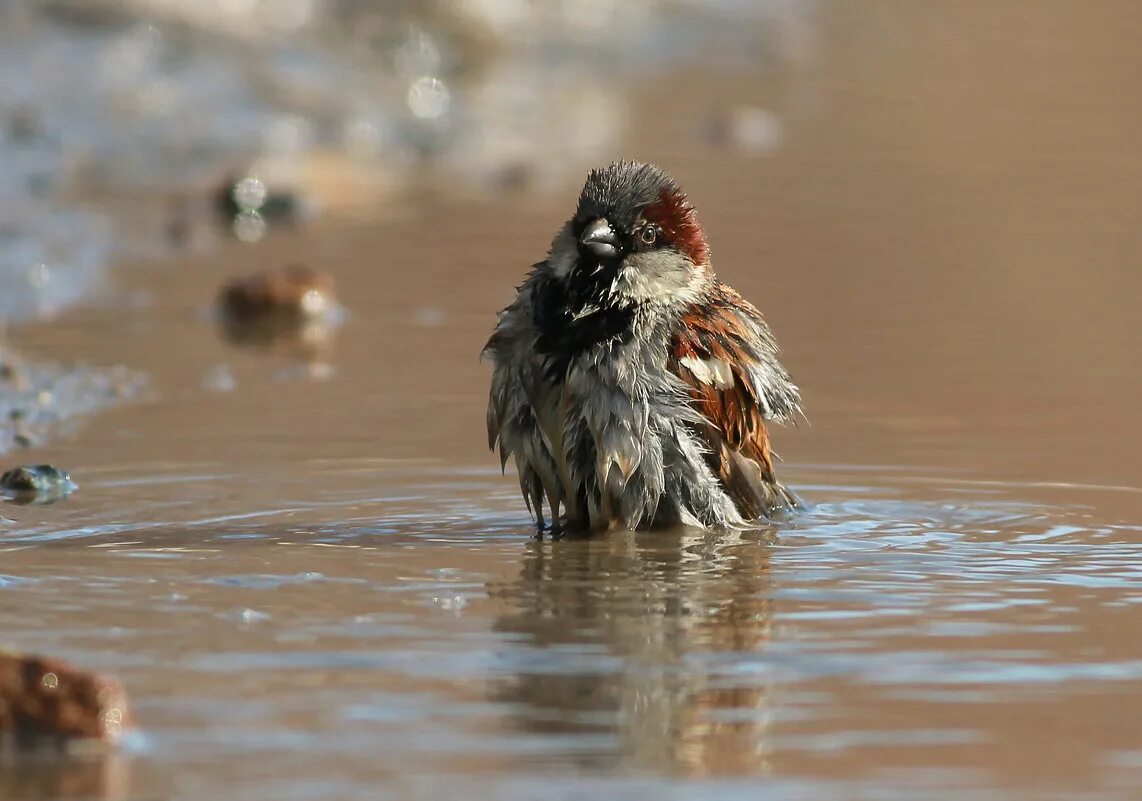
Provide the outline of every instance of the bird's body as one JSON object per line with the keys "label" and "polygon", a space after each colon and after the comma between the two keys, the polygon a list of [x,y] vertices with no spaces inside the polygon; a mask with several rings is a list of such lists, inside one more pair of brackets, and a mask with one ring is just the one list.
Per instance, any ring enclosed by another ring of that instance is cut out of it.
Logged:
{"label": "bird's body", "polygon": [[795,505],[792,495],[775,479],[765,420],[790,420],[799,410],[799,393],[778,361],[776,345],[759,311],[713,275],[705,239],[687,200],[667,174],[649,165],[622,162],[589,174],[576,215],[557,233],[548,258],[534,267],[501,317],[484,351],[494,366],[488,413],[489,442],[504,462],[514,456],[523,495],[541,527],[545,502],[554,524],[576,529],[684,524],[711,527],[740,527]]}

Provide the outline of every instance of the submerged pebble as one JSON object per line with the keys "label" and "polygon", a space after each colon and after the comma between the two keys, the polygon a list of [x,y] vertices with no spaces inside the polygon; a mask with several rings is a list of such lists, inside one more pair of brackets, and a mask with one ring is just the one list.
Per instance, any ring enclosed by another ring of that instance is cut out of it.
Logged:
{"label": "submerged pebble", "polygon": [[260,178],[248,175],[228,178],[216,192],[215,205],[220,216],[234,227],[235,233],[241,238],[241,222],[255,218],[265,225],[294,224],[309,216],[311,209],[297,190],[276,187],[272,188]]}
{"label": "submerged pebble", "polygon": [[260,272],[234,280],[222,289],[219,300],[221,309],[229,318],[243,320],[275,318],[302,321],[323,318],[337,307],[333,278],[329,275],[303,266],[291,266],[281,270]]}
{"label": "submerged pebble", "polygon": [[49,464],[14,467],[0,475],[0,491],[7,495],[11,501],[26,503],[36,502],[41,503],[51,503],[68,496],[77,488],[67,472]]}
{"label": "submerged pebble", "polygon": [[71,742],[85,740],[108,743],[115,743],[131,724],[126,695],[117,681],[80,670],[59,660],[9,651],[0,651],[0,747],[27,748],[45,745],[65,746]]}
{"label": "submerged pebble", "polygon": [[337,303],[332,276],[298,265],[279,270],[262,272],[234,280],[221,290],[218,302],[220,323],[223,335],[233,345],[250,346],[287,353],[298,357],[306,364],[323,364],[327,361],[332,344],[334,331],[344,318],[344,309]]}

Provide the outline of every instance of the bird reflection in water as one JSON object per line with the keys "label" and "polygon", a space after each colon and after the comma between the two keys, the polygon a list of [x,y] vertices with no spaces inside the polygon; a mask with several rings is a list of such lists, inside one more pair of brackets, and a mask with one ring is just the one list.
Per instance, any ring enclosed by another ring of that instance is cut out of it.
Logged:
{"label": "bird reflection in water", "polygon": [[605,737],[606,747],[573,749],[559,757],[595,769],[619,766],[693,776],[766,774],[767,688],[764,675],[741,670],[743,662],[764,651],[771,634],[772,585],[769,564],[772,529],[732,535],[691,532],[618,533],[594,538],[529,542],[517,581],[490,588],[492,596],[507,607],[496,621],[497,630],[523,640],[508,658],[508,677],[495,683],[493,697],[515,709],[510,722],[527,732],[571,743],[581,737],[592,744],[592,735]]}

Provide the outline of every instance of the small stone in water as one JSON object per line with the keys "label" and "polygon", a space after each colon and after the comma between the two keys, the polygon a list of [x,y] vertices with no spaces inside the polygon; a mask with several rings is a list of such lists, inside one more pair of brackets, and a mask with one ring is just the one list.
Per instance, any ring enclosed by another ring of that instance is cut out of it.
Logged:
{"label": "small stone in water", "polygon": [[51,465],[41,464],[13,468],[0,475],[0,490],[7,493],[17,500],[27,500],[30,495],[42,500],[57,500],[70,494],[76,487],[68,473]]}
{"label": "small stone in water", "polygon": [[284,269],[256,273],[235,280],[223,287],[219,294],[217,319],[223,335],[231,344],[296,352],[306,362],[326,362],[335,329],[343,318],[344,310],[336,300],[332,276],[299,266]]}
{"label": "small stone in water", "polygon": [[226,181],[216,194],[216,206],[219,214],[228,221],[233,221],[243,215],[256,214],[261,223],[296,223],[306,216],[306,205],[296,192],[283,189],[274,189],[258,178],[250,176],[240,176]]}
{"label": "small stone in water", "polygon": [[49,743],[61,746],[75,740],[90,740],[114,743],[131,724],[125,691],[116,681],[80,670],[58,660],[0,650],[0,746],[27,748]]}
{"label": "small stone in water", "polygon": [[253,318],[278,317],[299,320],[319,318],[335,308],[336,304],[333,279],[329,275],[301,266],[293,266],[283,270],[262,272],[238,279],[225,286],[220,294],[219,303],[224,313],[232,319],[248,320]]}

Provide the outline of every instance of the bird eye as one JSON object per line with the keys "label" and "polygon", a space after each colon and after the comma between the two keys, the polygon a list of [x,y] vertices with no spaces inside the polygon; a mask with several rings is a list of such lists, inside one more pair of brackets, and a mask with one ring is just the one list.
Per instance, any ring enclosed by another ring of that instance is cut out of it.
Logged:
{"label": "bird eye", "polygon": [[652,225],[649,225],[642,228],[639,234],[639,238],[642,243],[647,246],[651,246],[656,242],[658,235],[658,231],[656,227]]}

